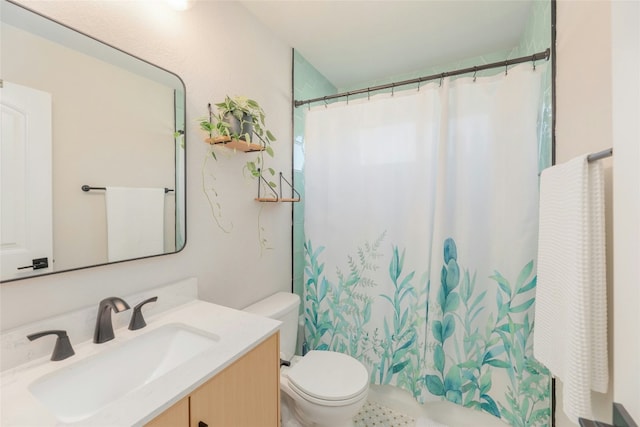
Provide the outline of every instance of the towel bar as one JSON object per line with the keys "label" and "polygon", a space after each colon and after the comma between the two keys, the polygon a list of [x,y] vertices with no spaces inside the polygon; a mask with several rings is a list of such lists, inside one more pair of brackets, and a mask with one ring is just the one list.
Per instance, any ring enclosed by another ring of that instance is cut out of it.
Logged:
{"label": "towel bar", "polygon": [[[108,188],[104,187],[95,187],[87,185],[82,185],[81,189],[85,192],[88,192],[92,190],[105,190]],[[171,189],[165,187],[164,190],[165,193],[172,192],[175,190]]]}
{"label": "towel bar", "polygon": [[613,149],[611,148],[595,153],[591,154],[587,157],[588,162],[592,162],[598,160],[612,156]]}

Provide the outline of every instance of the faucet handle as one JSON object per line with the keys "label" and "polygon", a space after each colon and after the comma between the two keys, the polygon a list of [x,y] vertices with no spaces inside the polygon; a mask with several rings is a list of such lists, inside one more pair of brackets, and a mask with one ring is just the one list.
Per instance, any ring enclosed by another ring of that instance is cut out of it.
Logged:
{"label": "faucet handle", "polygon": [[146,326],[146,323],[142,314],[142,306],[150,302],[154,302],[158,300],[157,296],[148,299],[141,302],[135,306],[133,312],[129,325],[128,330],[137,330],[142,328]]}
{"label": "faucet handle", "polygon": [[63,360],[75,354],[66,331],[62,330],[49,330],[28,335],[27,338],[32,341],[41,337],[54,334],[57,335],[57,338],[51,358],[52,361],[58,361]]}

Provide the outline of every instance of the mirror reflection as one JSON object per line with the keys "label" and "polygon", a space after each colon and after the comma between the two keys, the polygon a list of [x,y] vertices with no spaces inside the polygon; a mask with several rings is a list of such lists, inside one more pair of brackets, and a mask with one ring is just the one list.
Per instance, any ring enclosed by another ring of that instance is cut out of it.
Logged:
{"label": "mirror reflection", "polygon": [[[178,76],[19,6],[3,0],[1,14],[2,107],[1,198],[1,280],[6,281],[179,251],[185,245],[185,158],[184,154],[185,88]],[[83,192],[83,186],[93,187]]]}

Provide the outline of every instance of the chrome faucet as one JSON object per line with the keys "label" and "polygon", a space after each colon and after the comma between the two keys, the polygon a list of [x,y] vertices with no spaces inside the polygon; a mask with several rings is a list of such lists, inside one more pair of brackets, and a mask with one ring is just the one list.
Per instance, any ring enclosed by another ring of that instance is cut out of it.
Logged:
{"label": "chrome faucet", "polygon": [[96,325],[94,332],[94,343],[103,343],[113,339],[114,335],[113,327],[111,317],[111,312],[113,311],[117,313],[129,309],[129,305],[123,300],[117,297],[111,297],[104,299],[100,302],[97,316]]}

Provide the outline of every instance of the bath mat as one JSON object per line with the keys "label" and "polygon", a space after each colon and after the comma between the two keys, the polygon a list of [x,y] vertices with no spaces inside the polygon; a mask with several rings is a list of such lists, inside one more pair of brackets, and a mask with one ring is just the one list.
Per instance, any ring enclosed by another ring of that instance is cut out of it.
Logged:
{"label": "bath mat", "polygon": [[416,426],[416,420],[413,418],[404,414],[397,412],[373,402],[367,401],[361,410],[353,419],[355,427],[412,427]]}
{"label": "bath mat", "polygon": [[415,426],[418,427],[449,427],[444,424],[439,423],[430,419],[421,417],[416,420],[416,422]]}

